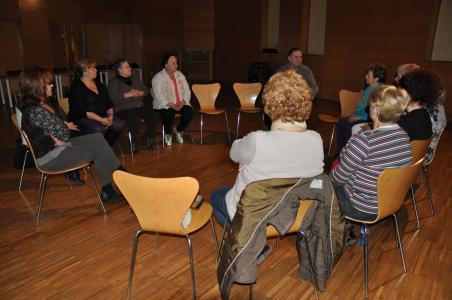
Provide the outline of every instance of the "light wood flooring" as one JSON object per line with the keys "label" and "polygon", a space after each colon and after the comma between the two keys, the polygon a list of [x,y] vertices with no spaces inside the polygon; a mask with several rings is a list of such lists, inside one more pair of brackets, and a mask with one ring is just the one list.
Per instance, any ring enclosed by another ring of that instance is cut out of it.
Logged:
{"label": "light wood flooring", "polygon": [[[91,183],[71,189],[62,176],[56,176],[49,179],[39,226],[35,227],[36,200],[39,178],[37,171],[31,168],[26,170],[22,192],[17,191],[20,172],[12,167],[15,145],[16,132],[9,119],[9,111],[2,107],[0,111],[0,131],[2,143],[0,150],[0,299],[125,299],[127,286],[132,240],[138,225],[136,218],[125,203],[107,205],[107,217],[102,214]],[[370,228],[369,249],[369,295],[371,299],[452,299],[452,244],[451,165],[452,132],[446,129],[430,171],[436,215],[431,218],[424,188],[417,191],[422,229],[416,230],[412,201],[407,201],[399,214],[403,241],[407,262],[408,273],[404,274],[396,244],[392,220],[385,220]],[[155,177],[192,176],[199,180],[201,194],[208,199],[211,192],[216,188],[233,184],[238,167],[228,157],[228,146],[224,118],[207,118],[205,122],[206,140],[205,145],[187,143],[158,150],[140,150],[133,160],[127,152],[126,141],[123,137],[120,142],[125,155],[123,162],[128,171],[141,175]],[[182,237],[160,236],[160,248],[156,250],[155,235],[144,235],[139,243],[132,294],[133,299],[191,299],[191,285],[186,243]],[[314,299],[314,294],[310,283],[300,279],[297,274],[298,267],[294,236],[283,237],[278,249],[258,268],[258,279],[254,289],[254,299]],[[332,273],[325,292],[320,293],[320,299],[364,299],[363,255],[361,246],[355,245],[347,248]],[[215,247],[210,230],[208,225],[193,235],[193,244],[198,299],[220,299],[216,276]],[[337,104],[318,100],[308,126],[322,134],[327,146],[331,127],[317,121],[318,111],[337,113]],[[242,119],[241,134],[262,127],[259,116],[244,115]],[[248,286],[233,285],[230,299],[248,299]],[[199,142],[199,117],[192,122],[193,135]],[[236,116],[232,109],[230,115],[231,130],[235,132]],[[218,237],[222,231],[215,221]]]}

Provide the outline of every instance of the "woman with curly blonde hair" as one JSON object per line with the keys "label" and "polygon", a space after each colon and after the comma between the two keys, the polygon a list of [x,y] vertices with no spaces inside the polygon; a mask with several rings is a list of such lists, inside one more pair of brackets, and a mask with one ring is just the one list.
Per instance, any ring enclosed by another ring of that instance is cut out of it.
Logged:
{"label": "woman with curly blonde hair", "polygon": [[212,193],[211,199],[214,209],[215,216],[221,225],[225,224],[229,229],[236,211],[237,204],[246,185],[254,181],[273,178],[300,178],[317,176],[323,172],[323,141],[318,133],[307,129],[305,120],[309,118],[312,106],[311,90],[304,79],[294,71],[288,71],[274,74],[265,86],[262,97],[265,111],[272,119],[271,131],[254,131],[233,143],[230,152],[230,156],[233,161],[239,164],[239,171],[234,186],[218,189]]}

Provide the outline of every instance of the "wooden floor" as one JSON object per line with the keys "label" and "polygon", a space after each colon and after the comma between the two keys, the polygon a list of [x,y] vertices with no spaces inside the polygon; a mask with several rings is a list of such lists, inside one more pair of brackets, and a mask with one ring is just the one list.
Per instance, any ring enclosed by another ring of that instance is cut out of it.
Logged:
{"label": "wooden floor", "polygon": [[[107,217],[102,214],[91,184],[71,189],[61,175],[49,179],[39,226],[35,228],[36,199],[39,177],[35,169],[26,169],[22,192],[17,191],[20,172],[12,167],[16,133],[9,119],[9,111],[0,108],[0,133],[3,141],[0,150],[1,173],[0,200],[0,299],[124,299],[126,295],[132,240],[138,225],[136,218],[125,203],[107,205]],[[385,220],[370,229],[370,252],[369,257],[370,299],[452,299],[452,240],[451,167],[452,132],[446,130],[430,171],[436,215],[430,218],[424,187],[417,191],[422,229],[416,230],[412,203],[408,200],[399,214],[403,241],[407,262],[408,273],[404,274],[395,240],[392,220]],[[206,145],[188,143],[154,151],[142,150],[133,159],[126,153],[123,164],[132,173],[154,177],[193,176],[200,181],[200,193],[207,199],[215,188],[232,185],[236,176],[237,166],[230,161],[228,155],[229,147],[223,118],[206,119]],[[186,243],[183,238],[164,236],[160,238],[160,248],[156,250],[154,235],[145,235],[139,244],[132,295],[134,299],[191,299],[191,285]],[[254,299],[314,299],[312,286],[297,276],[297,260],[294,235],[281,240],[280,247],[258,268],[258,279],[254,289]],[[364,286],[362,249],[358,244],[346,249],[328,281],[327,290],[320,294],[320,299],[364,299]],[[220,299],[216,276],[215,247],[210,230],[208,225],[193,236],[198,299]],[[331,127],[317,122],[318,111],[337,113],[337,104],[317,101],[309,124],[310,128],[319,131],[327,144]],[[259,117],[247,115],[242,118],[241,133],[262,127]],[[248,286],[233,285],[230,299],[248,299]],[[199,117],[192,124],[194,138],[199,141]],[[231,127],[235,129],[236,116],[231,109],[230,118]],[[126,141],[123,137],[122,148],[126,152]],[[221,227],[215,222],[218,235]]]}

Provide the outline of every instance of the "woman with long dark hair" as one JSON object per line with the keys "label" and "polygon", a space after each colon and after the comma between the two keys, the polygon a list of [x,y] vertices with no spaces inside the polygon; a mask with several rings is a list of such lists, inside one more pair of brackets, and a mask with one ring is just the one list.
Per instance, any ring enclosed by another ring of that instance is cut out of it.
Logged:
{"label": "woman with long dark hair", "polygon": [[108,144],[100,133],[91,134],[70,138],[69,131],[73,124],[67,123],[57,114],[46,106],[45,99],[52,96],[53,75],[50,71],[37,67],[28,67],[20,74],[20,82],[21,96],[18,102],[18,107],[22,113],[22,128],[29,138],[37,158],[36,162],[42,169],[50,171],[64,168],[85,161],[94,161],[96,172],[102,187],[102,202],[118,202],[123,198],[112,188],[112,171],[119,169],[124,169]]}

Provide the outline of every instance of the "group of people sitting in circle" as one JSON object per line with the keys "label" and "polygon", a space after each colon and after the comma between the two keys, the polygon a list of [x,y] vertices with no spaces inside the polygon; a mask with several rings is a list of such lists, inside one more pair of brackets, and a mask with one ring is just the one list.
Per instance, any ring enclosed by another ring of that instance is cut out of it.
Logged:
{"label": "group of people sitting in circle", "polygon": [[[27,67],[21,74],[21,96],[16,106],[22,113],[22,128],[29,137],[37,157],[37,162],[43,169],[50,170],[66,167],[81,161],[93,161],[102,187],[102,201],[115,203],[123,198],[112,187],[112,172],[119,169],[124,170],[111,148],[126,124],[131,134],[135,146],[138,140],[140,121],[144,120],[146,127],[146,146],[151,147],[155,133],[154,110],[159,113],[163,124],[166,144],[171,146],[173,133],[178,143],[183,143],[183,132],[194,115],[190,104],[191,92],[185,77],[177,68],[177,55],[169,54],[162,57],[162,70],[152,78],[153,107],[143,99],[150,92],[139,78],[133,77],[129,62],[123,59],[117,60],[114,65],[116,75],[106,87],[97,80],[96,62],[88,59],[79,61],[76,68],[78,76],[72,83],[69,93],[69,112],[67,118],[52,98],[53,73],[38,67]],[[433,138],[426,156],[427,163],[431,157],[442,129],[446,123],[443,103],[445,95],[441,80],[437,74],[413,64],[399,65],[395,85],[386,85],[387,71],[383,64],[371,64],[366,74],[367,86],[353,115],[339,121],[338,146],[339,162],[330,173],[342,212],[350,217],[365,220],[374,220],[377,215],[377,180],[380,173],[387,168],[407,166],[413,162],[410,140]],[[217,189],[210,195],[215,215],[220,224],[230,227],[241,195],[247,184],[259,180],[273,178],[300,178],[313,177],[324,172],[324,152],[322,138],[317,132],[308,129],[306,121],[311,115],[313,96],[316,92],[296,69],[297,64],[290,64],[288,68],[273,75],[264,87],[262,98],[265,112],[272,121],[270,130],[252,132],[233,143],[230,152],[231,159],[240,165],[234,186]],[[181,115],[179,124],[172,129],[176,112]],[[349,244],[355,240],[350,225]],[[73,179],[81,181],[75,174]]]}

